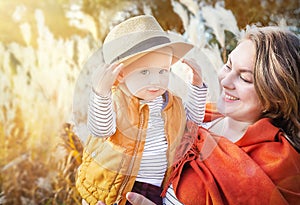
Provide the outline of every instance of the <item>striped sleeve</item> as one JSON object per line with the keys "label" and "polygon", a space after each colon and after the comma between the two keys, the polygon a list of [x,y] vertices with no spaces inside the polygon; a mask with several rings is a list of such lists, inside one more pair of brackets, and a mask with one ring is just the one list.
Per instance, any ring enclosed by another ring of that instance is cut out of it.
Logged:
{"label": "striped sleeve", "polygon": [[105,137],[110,136],[114,134],[116,130],[116,126],[115,113],[113,110],[111,97],[104,97],[97,95],[93,90],[90,95],[88,110],[88,115],[87,126],[90,132],[93,136],[101,137]]}
{"label": "striped sleeve", "polygon": [[190,120],[191,120],[199,124],[200,125],[203,121],[205,112],[205,108],[207,93],[207,88],[205,84],[204,83],[202,87],[191,85],[193,84],[189,84],[189,91],[187,99],[184,103],[185,108],[187,115],[187,119]]}

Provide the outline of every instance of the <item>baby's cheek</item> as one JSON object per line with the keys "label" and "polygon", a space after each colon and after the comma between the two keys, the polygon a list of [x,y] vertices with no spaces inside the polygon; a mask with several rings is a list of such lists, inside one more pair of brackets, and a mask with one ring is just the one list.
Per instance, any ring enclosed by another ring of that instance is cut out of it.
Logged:
{"label": "baby's cheek", "polygon": [[160,79],[160,83],[161,87],[166,88],[168,87],[169,81],[169,77],[167,76],[162,77]]}

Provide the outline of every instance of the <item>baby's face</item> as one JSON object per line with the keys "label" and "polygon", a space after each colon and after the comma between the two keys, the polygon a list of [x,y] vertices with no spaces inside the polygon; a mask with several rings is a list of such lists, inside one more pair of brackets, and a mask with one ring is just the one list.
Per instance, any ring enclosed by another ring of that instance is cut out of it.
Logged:
{"label": "baby's face", "polygon": [[169,69],[165,68],[159,68],[154,67],[150,68],[139,68],[135,70],[125,77],[125,83],[130,92],[135,96],[142,99],[147,100],[152,100],[159,96],[161,96],[166,90],[168,86],[169,78]]}
{"label": "baby's face", "polygon": [[167,89],[169,81],[169,73],[172,60],[172,50],[168,48],[164,48],[162,53],[161,51],[152,52],[142,57],[122,70],[123,80],[127,87],[130,92],[135,96],[141,99],[146,100],[152,100],[159,96],[161,96]]}

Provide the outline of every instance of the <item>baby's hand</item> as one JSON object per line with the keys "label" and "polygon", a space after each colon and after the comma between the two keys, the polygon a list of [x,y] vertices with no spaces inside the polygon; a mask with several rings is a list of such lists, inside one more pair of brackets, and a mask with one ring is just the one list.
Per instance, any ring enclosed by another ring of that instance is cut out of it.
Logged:
{"label": "baby's hand", "polygon": [[192,84],[196,86],[202,87],[203,86],[202,73],[200,66],[198,65],[194,59],[183,59],[182,62],[183,63],[187,64],[192,70],[193,72],[193,77]]}
{"label": "baby's hand", "polygon": [[92,84],[94,92],[95,92],[99,95],[105,97],[109,96],[110,92],[111,92],[111,88],[115,82],[123,66],[122,62],[121,64],[114,63],[110,65],[105,65],[105,67],[98,67],[92,77]]}

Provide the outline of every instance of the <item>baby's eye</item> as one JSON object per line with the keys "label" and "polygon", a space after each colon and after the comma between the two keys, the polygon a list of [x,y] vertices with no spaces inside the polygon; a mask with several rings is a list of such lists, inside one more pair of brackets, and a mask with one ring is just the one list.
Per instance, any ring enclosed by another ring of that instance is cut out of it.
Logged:
{"label": "baby's eye", "polygon": [[149,70],[143,70],[140,72],[142,75],[146,75],[150,74],[150,71]]}
{"label": "baby's eye", "polygon": [[165,69],[161,69],[159,72],[159,74],[167,74],[169,71]]}

